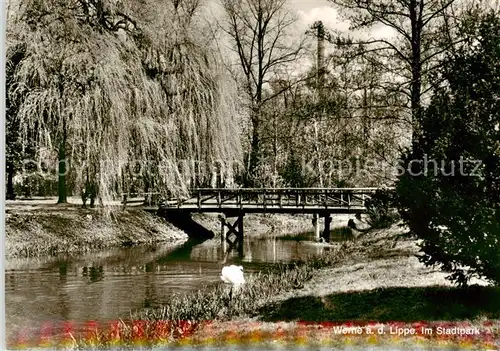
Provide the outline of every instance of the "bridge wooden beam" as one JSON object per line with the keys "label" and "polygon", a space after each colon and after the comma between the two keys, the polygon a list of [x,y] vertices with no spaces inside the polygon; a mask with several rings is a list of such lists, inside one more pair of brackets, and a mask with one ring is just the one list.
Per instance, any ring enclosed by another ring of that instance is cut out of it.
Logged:
{"label": "bridge wooden beam", "polygon": [[329,213],[325,213],[324,216],[324,230],[322,234],[322,238],[326,241],[324,242],[330,242],[330,227],[332,220],[331,214]]}
{"label": "bridge wooden beam", "polygon": [[320,236],[319,216],[319,214],[318,213],[314,213],[312,222],[314,230],[315,236],[315,241],[320,241],[321,237]]}
{"label": "bridge wooden beam", "polygon": [[[228,219],[231,214],[225,215],[218,215],[221,222],[221,246],[224,253],[231,250],[236,247],[241,258],[243,256],[244,234],[244,225],[243,223],[244,213],[240,212],[237,216],[235,221],[232,224]],[[234,238],[230,237],[234,234]]]}

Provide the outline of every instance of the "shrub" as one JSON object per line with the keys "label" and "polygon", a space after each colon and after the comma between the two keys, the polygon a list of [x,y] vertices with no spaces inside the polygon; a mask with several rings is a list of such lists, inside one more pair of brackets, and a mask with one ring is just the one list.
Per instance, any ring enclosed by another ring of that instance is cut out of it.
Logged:
{"label": "shrub", "polygon": [[500,139],[500,78],[500,19],[496,13],[483,15],[480,20],[469,21],[467,39],[471,45],[466,46],[457,54],[445,61],[441,73],[446,82],[441,88],[437,88],[430,105],[422,114],[420,122],[420,132],[411,151],[403,159],[403,172],[397,185],[398,206],[402,217],[413,233],[421,239],[422,261],[427,265],[438,265],[451,274],[448,279],[465,286],[473,276],[485,277],[489,281],[500,284]]}
{"label": "shrub", "polygon": [[24,176],[19,176],[17,181],[14,186],[15,194],[30,198],[34,196],[55,196],[57,193],[57,179],[54,179],[54,177],[48,177],[41,174],[34,173]]}
{"label": "shrub", "polygon": [[394,208],[394,196],[393,192],[387,189],[379,189],[370,199],[366,201],[367,213],[367,222],[372,228],[379,229],[386,228],[390,226],[397,221],[398,217],[397,211]]}

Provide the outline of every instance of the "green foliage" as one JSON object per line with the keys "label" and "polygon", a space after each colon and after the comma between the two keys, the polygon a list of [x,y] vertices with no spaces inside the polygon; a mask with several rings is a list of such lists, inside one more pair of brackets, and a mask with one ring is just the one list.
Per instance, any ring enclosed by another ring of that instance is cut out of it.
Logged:
{"label": "green foliage", "polygon": [[57,192],[57,181],[54,180],[53,177],[48,177],[38,173],[29,174],[22,178],[20,182],[15,184],[15,194],[30,198],[33,196],[54,196]]}
{"label": "green foliage", "polygon": [[452,273],[449,279],[462,285],[466,284],[472,276],[481,276],[500,285],[500,98],[500,17],[493,12],[467,24],[466,43],[457,54],[443,61],[441,75],[445,83],[437,89],[430,105],[425,111],[420,122],[422,134],[412,150],[403,158],[404,173],[400,178],[397,186],[398,204],[401,215],[410,228],[422,241],[421,247],[423,254],[421,260],[428,265],[438,264],[446,271]]}
{"label": "green foliage", "polygon": [[283,178],[286,184],[291,187],[299,188],[306,187],[307,180],[302,170],[302,166],[299,159],[296,155],[296,153],[292,150],[290,154],[289,158],[283,171]]}
{"label": "green foliage", "polygon": [[366,201],[367,213],[367,223],[373,228],[378,229],[387,228],[397,221],[398,217],[397,213],[394,209],[394,195],[392,191],[385,189],[379,189],[371,198]]}
{"label": "green foliage", "polygon": [[252,175],[252,181],[254,186],[264,188],[268,187],[275,188],[279,188],[284,186],[283,181],[279,174],[273,170],[271,165],[267,163],[258,163],[256,166]]}

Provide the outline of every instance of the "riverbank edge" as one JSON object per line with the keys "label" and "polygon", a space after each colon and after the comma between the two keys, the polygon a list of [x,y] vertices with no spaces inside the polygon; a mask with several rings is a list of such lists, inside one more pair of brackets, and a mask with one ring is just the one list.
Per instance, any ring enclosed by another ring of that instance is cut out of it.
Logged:
{"label": "riverbank edge", "polygon": [[[364,292],[380,292],[402,288],[419,290],[452,289],[457,288],[447,278],[448,274],[437,267],[427,266],[418,259],[420,249],[419,240],[409,236],[407,228],[398,222],[388,228],[369,230],[355,240],[329,244],[317,244],[329,246],[329,250],[320,256],[311,258],[303,262],[299,262],[293,266],[283,266],[281,270],[260,274],[251,274],[246,277],[247,281],[241,292],[231,304],[229,311],[216,304],[213,305],[222,312],[207,319],[213,319],[232,320],[262,318],[269,312],[286,301],[290,301],[292,310],[298,305],[294,302],[304,298],[311,298],[318,301],[327,310],[331,307],[328,298],[332,296]],[[183,299],[177,307],[183,311],[182,319],[191,319],[190,308],[200,306],[199,299],[204,300],[203,306],[221,298],[221,284],[210,289],[206,289]],[[469,285],[481,288],[494,288],[500,297],[500,289],[490,286],[486,280],[473,278]],[[139,313],[135,316],[152,320],[160,320],[166,316],[162,313],[153,313]],[[301,316],[297,316],[296,320],[305,320]],[[254,305],[256,299],[261,301]],[[155,312],[162,312],[161,308]]]}
{"label": "riverbank edge", "polygon": [[[7,204],[5,212],[5,258],[39,257],[63,254],[82,254],[117,247],[141,245],[156,245],[160,243],[178,244],[189,239],[187,234],[160,217],[139,208],[116,209],[110,213],[105,213],[101,210],[86,208],[73,204],[58,205],[32,202],[28,204],[13,201]],[[266,214],[247,214],[245,218],[245,235],[253,237],[286,235],[303,233],[312,230],[311,219],[306,215]],[[206,228],[213,231],[216,235],[220,235],[220,221],[217,214],[194,214],[193,219]]]}

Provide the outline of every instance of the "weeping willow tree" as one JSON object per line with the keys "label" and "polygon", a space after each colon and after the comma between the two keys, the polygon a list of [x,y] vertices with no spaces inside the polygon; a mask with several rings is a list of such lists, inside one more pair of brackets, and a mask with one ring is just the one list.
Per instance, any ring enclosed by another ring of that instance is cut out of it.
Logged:
{"label": "weeping willow tree", "polygon": [[239,138],[235,122],[233,84],[220,64],[221,60],[210,42],[202,39],[203,24],[197,15],[199,0],[148,0],[121,2],[109,0],[20,0],[8,19],[8,43],[12,57],[22,55],[9,80],[8,95],[16,106],[16,116],[25,145],[29,137],[39,147],[50,147],[59,153],[59,202],[66,202],[66,172],[75,171],[76,184],[83,188],[92,183],[103,200],[126,190],[134,179],[133,171],[141,168],[141,178],[158,192],[185,193],[194,178],[203,180],[210,176],[214,162],[232,164],[240,158]]}

